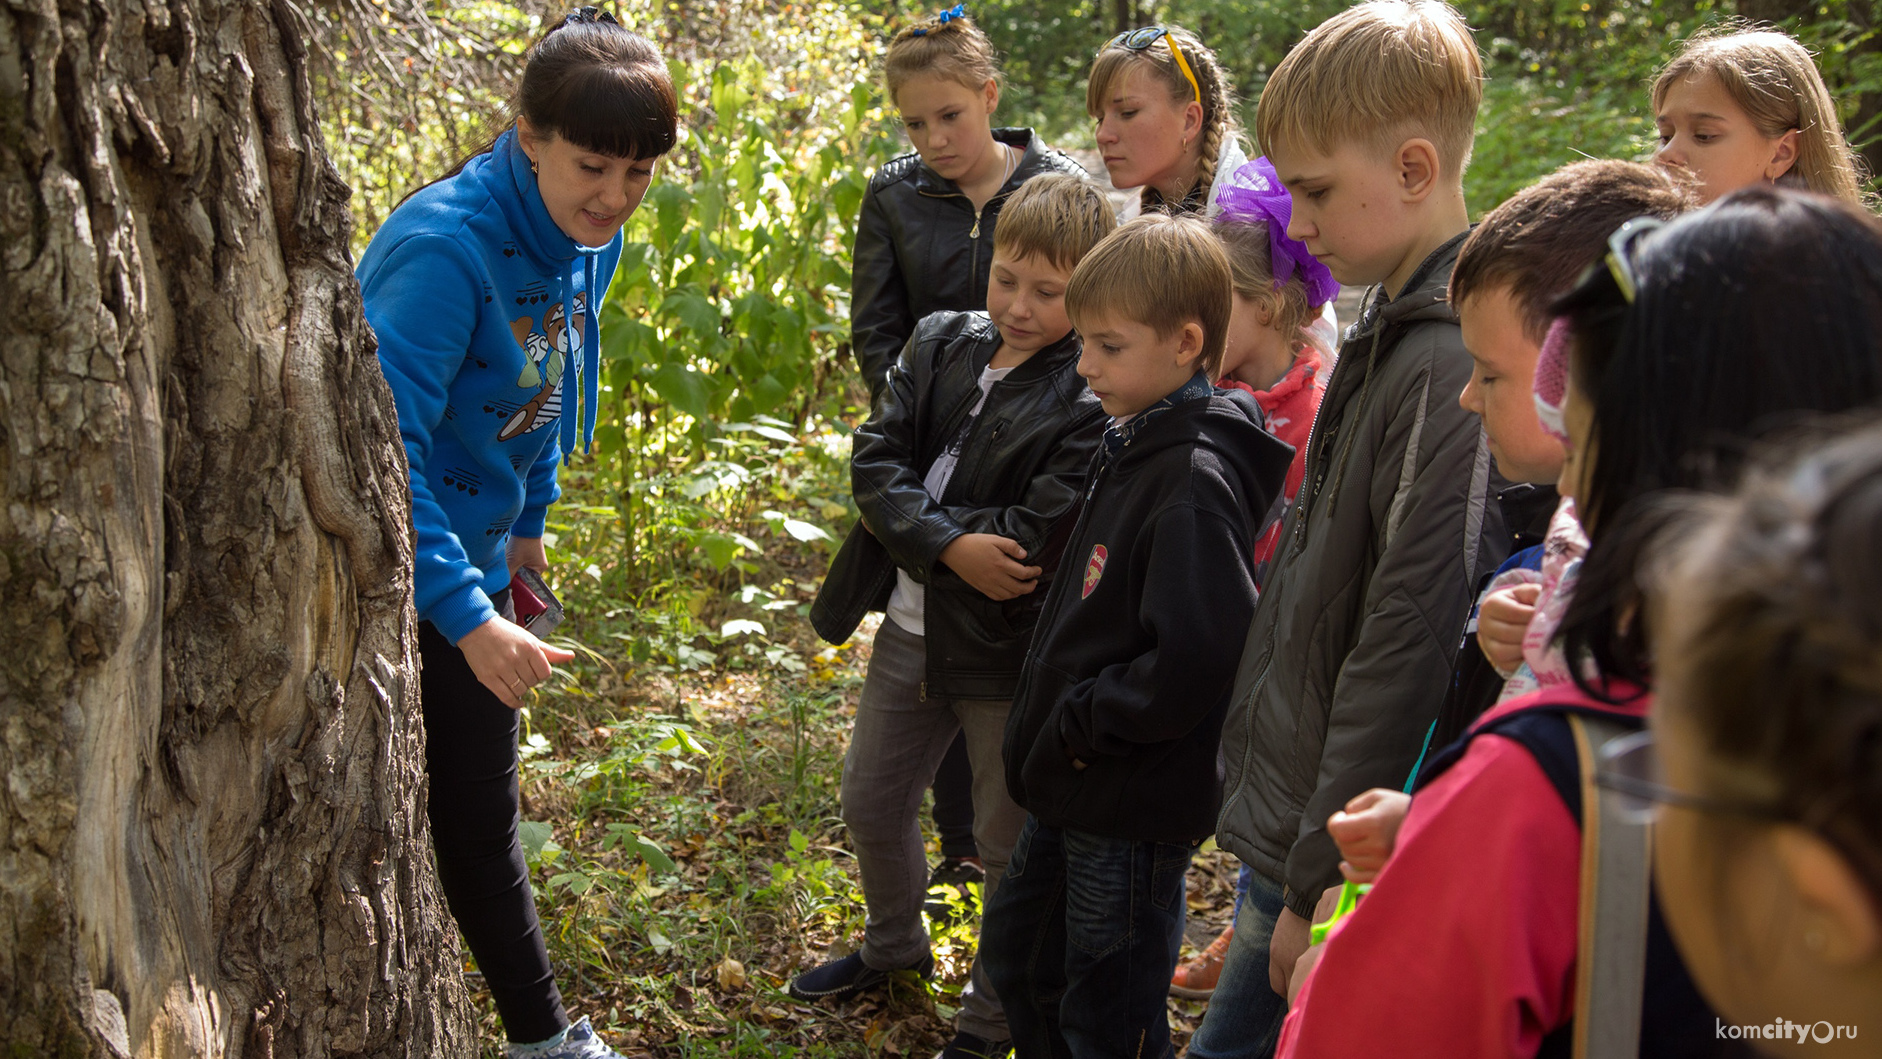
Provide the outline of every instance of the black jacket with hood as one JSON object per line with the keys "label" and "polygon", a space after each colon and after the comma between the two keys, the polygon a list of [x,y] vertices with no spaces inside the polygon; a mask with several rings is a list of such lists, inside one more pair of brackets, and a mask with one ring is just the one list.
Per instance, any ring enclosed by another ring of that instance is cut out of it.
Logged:
{"label": "black jacket with hood", "polygon": [[1458,639],[1479,575],[1502,561],[1509,541],[1491,497],[1504,483],[1495,477],[1480,420],[1457,404],[1472,367],[1445,289],[1463,234],[1427,255],[1395,299],[1375,288],[1355,326],[1349,329],[1309,439],[1303,483],[1268,570],[1266,587],[1246,636],[1222,742],[1229,780],[1217,835],[1222,846],[1271,879],[1283,882],[1286,907],[1309,919],[1323,889],[1340,881],[1338,849],[1324,831],[1327,817],[1365,789],[1404,787],[1449,687]]}
{"label": "black jacket with hood", "polygon": [[[930,497],[923,483],[929,469],[953,439],[979,396],[979,378],[1002,342],[998,329],[982,312],[937,313],[922,321],[887,380],[887,392],[854,436],[852,490],[861,515],[835,558],[810,613],[814,629],[830,643],[846,641],[867,611],[885,609],[899,567],[925,587],[926,691],[955,698],[1000,700],[1012,697],[1036,618],[1046,597],[1070,512],[1103,430],[1103,407],[1075,371],[1081,348],[1076,332],[1038,352],[993,384],[941,499]],[[1043,573],[1034,592],[1001,603],[988,598],[937,560],[949,543],[965,533],[993,533],[1016,540]]]}
{"label": "black jacket with hood", "polygon": [[[1426,745],[1433,754],[1461,738],[1472,723],[1498,701],[1506,679],[1495,669],[1476,642],[1477,618],[1472,612],[1460,636],[1451,684]],[[1495,498],[1508,532],[1509,556],[1542,543],[1559,498],[1554,485],[1518,483],[1501,490]],[[1472,592],[1473,608],[1495,575],[1496,569],[1484,570]]]}
{"label": "black jacket with hood", "polygon": [[1209,396],[1176,403],[1142,425],[1115,454],[1100,455],[1085,486],[1085,501],[1060,563],[1009,717],[1004,752],[1008,789],[1017,803],[1048,825],[1137,841],[1194,842],[1212,832],[1223,786],[1217,747],[1240,643],[1256,601],[1251,550],[1291,463],[1293,448],[1264,431],[1260,409],[1246,393],[1214,391]]}
{"label": "black jacket with hood", "polygon": [[860,209],[852,257],[851,344],[873,401],[880,398],[887,375],[919,321],[933,312],[985,310],[995,226],[1004,201],[1032,176],[1056,172],[1088,176],[1076,160],[1046,145],[1028,128],[993,129],[995,142],[1024,148],[1024,154],[1005,183],[979,212],[955,184],[933,171],[914,152],[892,159],[871,176]]}

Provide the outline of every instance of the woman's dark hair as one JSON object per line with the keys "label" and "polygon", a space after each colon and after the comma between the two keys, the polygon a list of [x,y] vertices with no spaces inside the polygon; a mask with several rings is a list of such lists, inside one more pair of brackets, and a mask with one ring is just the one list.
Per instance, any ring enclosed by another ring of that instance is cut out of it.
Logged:
{"label": "woman's dark hair", "polygon": [[[505,132],[523,117],[538,134],[558,136],[585,150],[615,157],[643,160],[667,154],[677,143],[679,98],[657,46],[644,37],[619,25],[612,16],[593,7],[582,7],[555,21],[529,49],[524,71],[509,105]],[[431,183],[455,177],[469,161],[492,150],[500,131]],[[408,199],[428,183],[405,195]]]}
{"label": "woman's dark hair", "polygon": [[[1882,423],[1870,416],[1838,437],[1803,444],[1804,455],[1760,463],[1733,496],[1685,499],[1686,516],[1655,542],[1654,552],[1666,553],[1677,580],[1692,590],[1678,597],[1690,610],[1680,641],[1680,693],[1668,706],[1690,722],[1707,756],[1729,763],[1728,775],[1750,775],[1759,790],[1702,792],[1769,803],[1780,815],[1818,831],[1849,858],[1878,901],[1882,901]],[[1783,447],[1794,454],[1800,446],[1787,437]]]}
{"label": "woman's dark hair", "polygon": [[674,85],[656,46],[647,39],[618,25],[612,17],[585,7],[551,26],[532,48],[511,107],[512,115],[524,118],[537,133],[558,135],[585,150],[614,157],[647,159],[666,154],[677,142],[678,102]]}
{"label": "woman's dark hair", "polygon": [[1882,232],[1869,214],[1828,197],[1769,185],[1737,191],[1639,241],[1631,257],[1638,295],[1630,305],[1605,262],[1597,264],[1554,308],[1572,321],[1571,381],[1594,406],[1589,465],[1576,508],[1592,542],[1562,628],[1568,658],[1590,657],[1602,676],[1646,684],[1650,668],[1635,569],[1653,519],[1629,516],[1642,496],[1668,488],[1720,488],[1734,479],[1752,439],[1810,416],[1872,406],[1882,399]]}

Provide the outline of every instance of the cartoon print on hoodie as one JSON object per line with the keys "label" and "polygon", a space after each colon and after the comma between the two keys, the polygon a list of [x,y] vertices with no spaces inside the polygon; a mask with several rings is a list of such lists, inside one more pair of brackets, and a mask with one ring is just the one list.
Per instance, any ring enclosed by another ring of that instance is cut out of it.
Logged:
{"label": "cartoon print on hoodie", "polygon": [[497,436],[498,442],[507,441],[552,423],[561,413],[563,371],[567,356],[580,351],[585,317],[585,297],[578,291],[574,296],[573,326],[569,325],[562,303],[554,304],[545,316],[541,330],[534,329],[534,320],[526,316],[511,321],[512,332],[527,356],[517,382],[518,388],[537,389],[536,394],[510,417]]}

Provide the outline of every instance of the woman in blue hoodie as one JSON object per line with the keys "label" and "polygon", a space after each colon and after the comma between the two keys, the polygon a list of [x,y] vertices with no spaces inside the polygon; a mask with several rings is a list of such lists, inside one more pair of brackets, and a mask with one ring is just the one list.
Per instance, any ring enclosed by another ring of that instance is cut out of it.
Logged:
{"label": "woman in blue hoodie", "polygon": [[571,1027],[550,968],[518,839],[517,711],[526,692],[573,655],[545,645],[516,623],[508,592],[514,569],[547,567],[542,539],[547,507],[557,499],[556,463],[593,437],[598,375],[597,303],[606,291],[621,253],[621,228],[647,191],[656,162],[677,142],[677,98],[657,48],[594,7],[583,7],[551,27],[532,49],[513,105],[514,121],[490,146],[401,204],[374,237],[358,268],[367,319],[378,336],[380,364],[391,387],[410,465],[431,824],[441,884],[505,1025],[510,1056],[616,1057],[584,1019]]}

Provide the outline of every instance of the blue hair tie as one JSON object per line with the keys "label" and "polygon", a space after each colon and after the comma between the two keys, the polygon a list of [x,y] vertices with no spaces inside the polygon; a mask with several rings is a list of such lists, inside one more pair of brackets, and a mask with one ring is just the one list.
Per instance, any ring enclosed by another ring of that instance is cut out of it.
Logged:
{"label": "blue hair tie", "polygon": [[[935,28],[941,28],[954,19],[965,18],[967,14],[964,3],[940,12],[931,19],[935,24]],[[918,28],[911,31],[911,36],[923,36],[929,32],[929,28]]]}

